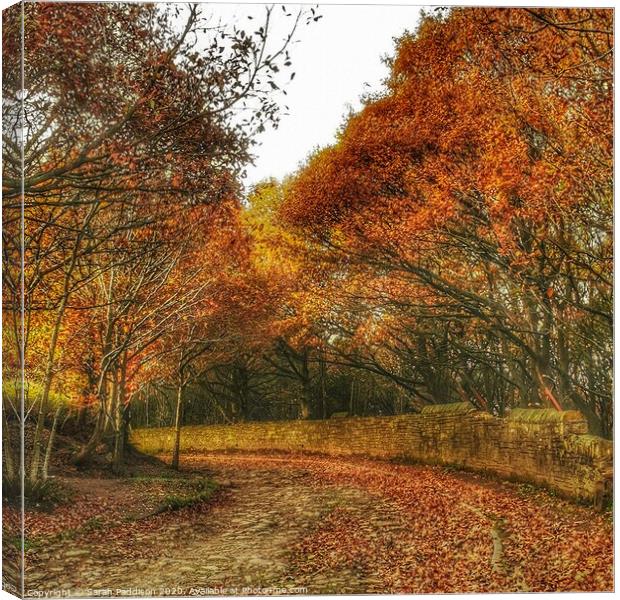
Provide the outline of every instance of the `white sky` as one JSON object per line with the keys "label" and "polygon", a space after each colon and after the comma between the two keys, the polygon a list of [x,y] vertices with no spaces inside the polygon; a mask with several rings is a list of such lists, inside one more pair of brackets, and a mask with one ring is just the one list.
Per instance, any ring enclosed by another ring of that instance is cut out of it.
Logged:
{"label": "white sky", "polygon": [[359,98],[363,93],[380,89],[382,81],[389,72],[380,59],[394,50],[393,38],[402,34],[405,29],[414,30],[419,18],[420,6],[345,6],[323,5],[318,8],[323,18],[307,27],[302,27],[298,36],[299,42],[290,50],[296,77],[286,88],[288,95],[282,98],[290,110],[282,116],[279,129],[266,131],[260,138],[261,145],[256,148],[256,165],[248,168],[247,185],[270,176],[280,178],[294,171],[314,148],[332,143],[336,132],[348,111],[347,107],[360,108]]}
{"label": "white sky", "polygon": [[[393,53],[393,38],[399,36],[406,30],[414,30],[419,18],[421,6],[349,5],[320,5],[317,13],[324,16],[316,23],[300,27],[290,51],[295,77],[285,88],[288,95],[280,97],[281,104],[289,106],[289,111],[283,111],[279,129],[269,129],[259,137],[260,145],[255,147],[256,165],[248,167],[246,187],[272,175],[278,179],[293,172],[315,147],[329,145],[348,111],[348,106],[359,108],[359,97],[364,93],[379,90],[388,70],[381,60],[382,56]],[[263,5],[209,5],[209,12],[225,21],[234,14],[246,27],[248,14],[257,15],[253,23],[259,22]],[[274,32],[276,37],[283,35],[288,21],[281,19]],[[287,3],[287,10],[296,13],[297,6]],[[278,18],[280,11],[279,5],[273,14]]]}
{"label": "white sky", "polygon": [[[433,9],[427,4],[388,4],[389,0],[375,0],[377,4],[354,4],[355,0],[337,0],[343,4],[318,4],[318,14],[323,15],[319,21],[308,26],[301,25],[290,51],[295,79],[286,85],[287,96],[279,96],[280,105],[288,105],[289,111],[282,110],[280,125],[277,130],[269,129],[258,138],[259,144],[254,147],[255,165],[247,166],[246,189],[261,180],[272,176],[280,179],[296,170],[313,149],[328,145],[335,140],[335,135],[350,107],[355,110],[360,107],[359,97],[363,94],[380,90],[382,81],[389,73],[381,58],[393,54],[395,37],[400,37],[405,30],[415,31],[422,8]],[[228,23],[235,21],[243,28],[261,23],[265,5],[261,2],[239,3],[234,0],[221,0],[217,3],[204,3],[202,12],[209,14],[216,20]],[[275,8],[272,35],[274,43],[279,42],[287,31],[288,19],[283,19],[279,3]],[[583,0],[532,0],[531,5],[554,5],[577,6],[583,5]],[[470,0],[452,0],[441,6],[471,4]],[[501,0],[503,6],[522,5],[522,0]],[[476,0],[477,5],[498,5],[497,0]],[[287,10],[295,14],[300,5],[286,3]],[[610,0],[599,0],[600,5],[611,5]],[[247,15],[254,15],[254,21],[248,21]],[[313,5],[308,3],[304,6],[308,9]]]}

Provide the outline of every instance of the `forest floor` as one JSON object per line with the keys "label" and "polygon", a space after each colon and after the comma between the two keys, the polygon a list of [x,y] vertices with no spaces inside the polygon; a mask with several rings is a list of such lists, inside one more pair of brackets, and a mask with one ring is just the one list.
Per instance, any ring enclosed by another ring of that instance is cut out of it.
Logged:
{"label": "forest floor", "polygon": [[181,476],[160,465],[145,466],[131,478],[58,477],[76,492],[70,501],[48,511],[27,511],[26,594],[33,597],[55,592],[64,596],[370,593],[613,590],[613,532],[610,514],[580,507],[533,488],[435,467],[396,464],[359,459],[345,460],[315,456],[228,453],[184,457]]}

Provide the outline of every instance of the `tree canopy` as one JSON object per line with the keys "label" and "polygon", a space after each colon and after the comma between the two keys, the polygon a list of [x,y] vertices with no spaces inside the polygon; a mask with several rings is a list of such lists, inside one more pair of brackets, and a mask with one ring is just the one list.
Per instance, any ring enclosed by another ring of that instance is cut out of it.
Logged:
{"label": "tree canopy", "polygon": [[[5,111],[4,152],[4,423],[20,419],[20,394],[25,396],[29,478],[34,483],[46,477],[56,429],[79,431],[80,447],[73,460],[81,465],[106,446],[115,468],[122,468],[128,427],[261,419],[326,418],[336,411],[365,416],[419,411],[424,405],[466,400],[499,416],[514,406],[577,408],[587,416],[593,432],[609,436],[612,430],[613,184],[613,13],[604,9],[455,8],[426,14],[417,30],[397,40],[384,89],[348,117],[334,144],[316,151],[285,181],[266,180],[245,194],[241,181],[259,132],[278,123],[282,87],[291,76],[289,47],[300,27],[318,19],[315,9],[294,13],[267,7],[261,25],[220,24],[193,5],[183,11],[175,5],[26,3],[24,85],[11,58],[21,42],[16,10],[4,12]],[[284,39],[273,39],[274,19],[289,23]],[[20,370],[26,364],[26,389],[21,389]],[[15,472],[9,455],[7,477]]]}

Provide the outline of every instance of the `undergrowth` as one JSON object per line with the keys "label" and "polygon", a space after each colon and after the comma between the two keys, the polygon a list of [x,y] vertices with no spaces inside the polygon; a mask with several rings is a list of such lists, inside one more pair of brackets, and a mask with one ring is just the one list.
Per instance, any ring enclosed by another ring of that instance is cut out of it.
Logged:
{"label": "undergrowth", "polygon": [[9,479],[3,477],[2,484],[2,491],[3,499],[10,504],[19,504],[22,496],[22,488],[26,507],[30,508],[46,510],[50,509],[59,504],[69,501],[72,495],[70,491],[58,481],[54,479],[49,479],[32,482],[27,478],[23,481],[23,489],[21,480],[17,478]]}
{"label": "undergrowth", "polygon": [[184,494],[170,494],[165,497],[158,507],[158,512],[162,512],[178,510],[199,503],[204,502],[210,499],[218,488],[218,484],[209,479],[199,479],[190,481],[188,493]]}

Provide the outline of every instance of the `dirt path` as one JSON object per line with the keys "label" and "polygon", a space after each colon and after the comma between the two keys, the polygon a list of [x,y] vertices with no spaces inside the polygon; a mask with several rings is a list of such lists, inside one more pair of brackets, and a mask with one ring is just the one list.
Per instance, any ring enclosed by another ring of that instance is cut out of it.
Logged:
{"label": "dirt path", "polygon": [[[138,533],[130,542],[145,541],[146,535],[157,539],[155,553],[130,560],[114,561],[113,540],[107,548],[94,548],[84,544],[59,543],[44,555],[50,557],[26,578],[41,591],[62,590],[73,595],[105,595],[108,589],[112,594],[201,595],[216,593],[279,593],[307,591],[311,593],[359,593],[380,587],[380,582],[367,573],[326,569],[313,577],[295,576],[290,572],[291,550],[328,515],[342,506],[350,513],[370,519],[375,516],[395,532],[406,525],[393,507],[362,490],[351,487],[316,487],[305,469],[297,467],[283,468],[279,460],[267,468],[240,469],[233,459],[211,459],[200,465],[224,485],[226,500],[201,514],[170,516],[156,530]],[[42,577],[45,571],[52,577]]]}
{"label": "dirt path", "polygon": [[[596,581],[582,568],[587,560],[601,570],[601,555],[575,555],[575,575],[570,575],[572,564],[558,553],[559,576],[552,570],[555,558],[544,544],[557,550],[559,542],[550,535],[565,536],[568,527],[591,540],[593,531],[579,529],[591,516],[586,510],[554,500],[559,505],[546,508],[536,499],[519,499],[515,486],[506,488],[474,480],[468,483],[460,476],[425,467],[407,467],[369,461],[355,462],[305,458],[246,455],[216,455],[187,458],[184,466],[213,477],[223,484],[224,493],[203,510],[189,509],[159,516],[147,522],[129,524],[49,546],[30,567],[27,579],[33,595],[59,590],[70,596],[133,595],[184,595],[310,593],[355,593],[561,589],[604,589],[611,580],[611,561]],[[541,531],[541,541],[532,546],[516,529],[508,540],[510,522],[502,526],[504,556],[497,557],[496,517],[505,517],[509,510]],[[550,564],[548,577],[539,585],[521,561],[521,554],[535,558],[538,551]],[[597,540],[611,543],[611,530],[596,516]],[[544,525],[559,509],[569,510],[564,522]],[[611,546],[602,549],[603,560],[611,559]]]}

